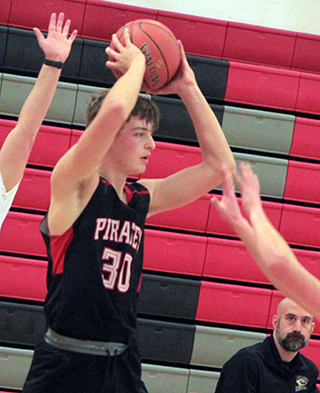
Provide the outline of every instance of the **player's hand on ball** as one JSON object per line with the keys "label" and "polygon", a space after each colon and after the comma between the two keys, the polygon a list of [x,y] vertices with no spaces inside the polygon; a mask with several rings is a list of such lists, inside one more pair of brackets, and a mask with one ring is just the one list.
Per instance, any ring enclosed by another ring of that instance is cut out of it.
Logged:
{"label": "player's hand on ball", "polygon": [[165,86],[158,90],[153,90],[145,86],[144,91],[149,94],[158,95],[179,94],[184,87],[187,87],[196,83],[195,75],[188,62],[182,43],[179,39],[178,41],[180,47],[181,55],[181,62],[177,72],[171,81],[165,85]]}
{"label": "player's hand on ball", "polygon": [[109,59],[107,62],[107,67],[117,73],[120,73],[120,76],[124,74],[130,67],[134,60],[141,60],[141,65],[145,67],[145,58],[141,50],[137,47],[131,42],[129,33],[127,27],[124,30],[124,38],[125,44],[123,45],[114,33],[112,37],[112,42],[115,48],[114,50],[109,46],[106,50],[107,55],[108,53]]}

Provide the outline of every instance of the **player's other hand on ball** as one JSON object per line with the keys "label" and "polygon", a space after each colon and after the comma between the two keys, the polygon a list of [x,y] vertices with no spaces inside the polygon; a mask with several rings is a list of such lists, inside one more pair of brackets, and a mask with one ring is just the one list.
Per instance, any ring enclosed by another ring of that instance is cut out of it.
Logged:
{"label": "player's other hand on ball", "polygon": [[193,86],[196,82],[195,75],[188,62],[183,46],[182,41],[178,40],[181,52],[181,60],[180,65],[175,75],[170,82],[158,90],[153,90],[146,87],[148,86],[143,86],[143,90],[148,94],[157,95],[180,94],[184,87]]}
{"label": "player's other hand on ball", "polygon": [[139,48],[131,42],[129,33],[127,27],[124,30],[124,38],[125,44],[123,45],[118,39],[116,34],[112,34],[112,43],[115,49],[113,49],[110,47],[106,48],[106,52],[109,58],[106,64],[113,72],[118,73],[120,77],[129,69],[133,62],[137,60],[141,62],[141,66],[145,68],[146,64],[145,57]]}

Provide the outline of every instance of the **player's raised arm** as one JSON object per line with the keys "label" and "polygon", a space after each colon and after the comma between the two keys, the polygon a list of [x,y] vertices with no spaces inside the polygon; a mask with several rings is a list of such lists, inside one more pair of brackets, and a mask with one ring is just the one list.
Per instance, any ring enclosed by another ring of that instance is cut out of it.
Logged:
{"label": "player's raised arm", "polygon": [[[140,91],[145,69],[145,58],[142,53],[130,40],[129,32],[125,28],[125,45],[123,46],[114,34],[112,38],[116,49],[107,48],[107,53],[113,60],[106,63],[111,70],[115,68],[123,74],[112,87],[104,99],[99,111],[93,120],[81,136],[77,144],[72,147],[60,160],[54,169],[51,180],[51,203],[49,211],[49,223],[52,233],[60,233],[71,225],[78,216],[90,198],[99,181],[99,166],[103,165],[103,160],[113,144],[115,137],[127,119],[135,105]],[[67,216],[64,211],[68,211]]]}
{"label": "player's raised arm", "polygon": [[223,169],[224,180],[223,197],[221,201],[213,197],[212,202],[222,216],[233,228],[238,235],[243,241],[247,249],[257,264],[263,272],[276,287],[278,289],[297,303],[314,315],[320,318],[320,281],[309,272],[299,263],[291,249],[285,240],[281,235],[273,226],[263,210],[259,192],[260,192],[258,176],[253,172],[249,164],[241,164],[241,176],[236,175],[236,181],[238,182],[241,193],[241,199],[242,205],[247,217],[244,216],[239,207],[234,191],[232,175],[228,170]]}
{"label": "player's raised arm", "polygon": [[[44,53],[47,64],[43,65],[33,88],[23,106],[16,126],[7,137],[0,151],[0,171],[3,182],[2,186],[3,188],[4,199],[7,199],[5,194],[13,190],[14,193],[21,179],[38,131],[50,105],[56,90],[57,85],[61,72],[61,66],[66,60],[70,52],[72,44],[77,34],[76,30],[68,37],[71,20],[64,21],[64,14],[60,13],[58,17],[53,13],[50,20],[47,38],[45,38],[38,28],[34,28],[35,33],[39,44]],[[11,206],[7,203],[5,208],[7,209]]]}
{"label": "player's raised arm", "polygon": [[196,81],[194,73],[189,65],[181,43],[180,40],[182,61],[178,75],[166,86],[158,92],[152,92],[155,94],[178,94],[182,100],[190,115],[194,125],[202,155],[202,161],[199,165],[188,168],[165,179],[153,180],[141,180],[151,191],[152,197],[150,211],[150,215],[158,213],[162,211],[172,209],[189,203],[200,197],[214,188],[222,182],[221,171],[221,166],[224,165],[232,171],[235,169],[235,162],[231,151],[225,136],[215,115],[202,93]]}

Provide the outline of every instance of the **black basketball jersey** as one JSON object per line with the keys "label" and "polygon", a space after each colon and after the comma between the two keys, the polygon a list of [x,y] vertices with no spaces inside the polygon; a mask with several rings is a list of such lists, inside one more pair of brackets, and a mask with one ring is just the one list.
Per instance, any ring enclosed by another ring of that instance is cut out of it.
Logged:
{"label": "black basketball jersey", "polygon": [[62,335],[87,340],[108,341],[121,342],[127,344],[136,328],[136,315],[139,285],[142,271],[143,255],[144,226],[149,207],[150,197],[148,190],[139,183],[127,184],[126,189],[128,204],[122,202],[112,185],[101,179],[98,186],[89,202],[72,227],[60,236],[48,236],[47,215],[39,226],[46,244],[48,252],[48,271],[47,280],[48,292],[45,302],[45,311],[48,323],[53,330]]}

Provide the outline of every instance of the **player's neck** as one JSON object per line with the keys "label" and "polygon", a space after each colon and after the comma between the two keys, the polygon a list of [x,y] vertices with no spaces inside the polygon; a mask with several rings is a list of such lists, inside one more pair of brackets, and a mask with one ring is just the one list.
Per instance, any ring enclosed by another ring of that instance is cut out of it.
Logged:
{"label": "player's neck", "polygon": [[105,172],[100,172],[100,176],[113,186],[120,199],[125,203],[127,203],[127,198],[125,190],[125,186],[127,178],[127,177],[123,175],[121,176],[113,174],[112,172],[104,171]]}

